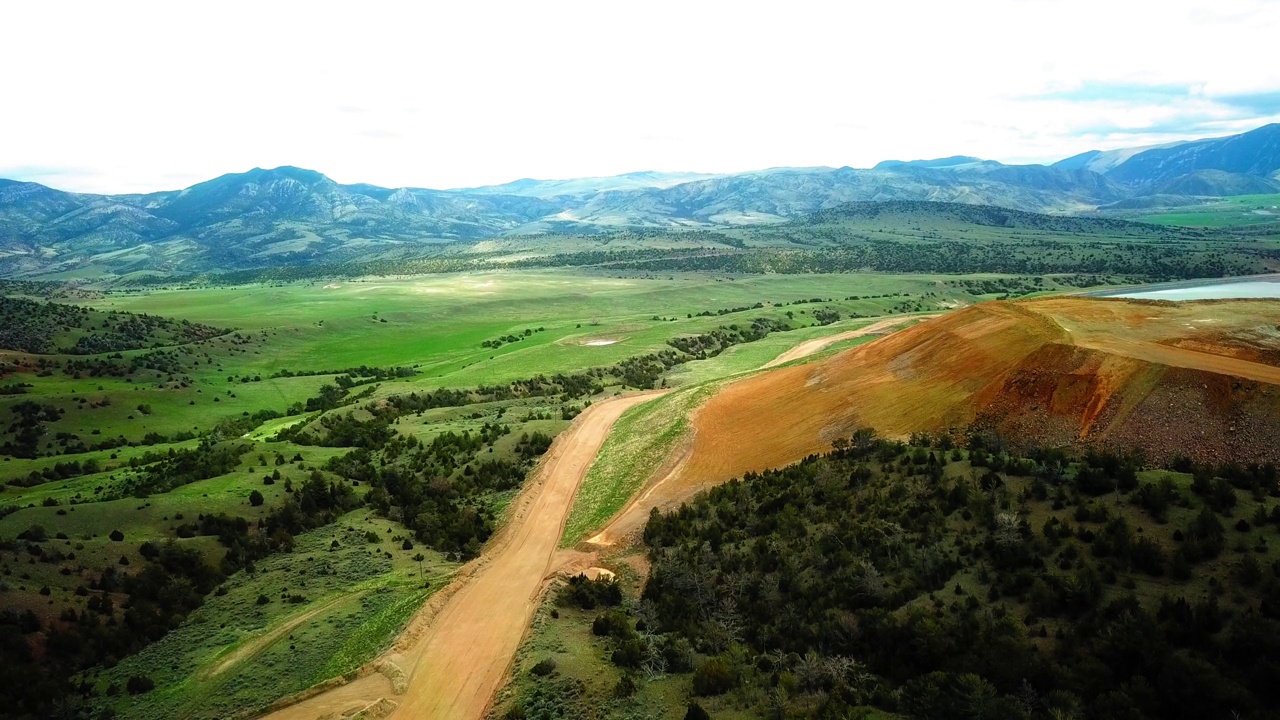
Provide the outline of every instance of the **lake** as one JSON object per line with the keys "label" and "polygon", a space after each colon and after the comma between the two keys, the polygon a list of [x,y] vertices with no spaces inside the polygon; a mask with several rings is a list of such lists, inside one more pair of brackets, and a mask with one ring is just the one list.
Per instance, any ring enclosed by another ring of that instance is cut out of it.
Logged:
{"label": "lake", "polygon": [[1265,275],[1241,278],[1210,279],[1157,284],[1131,288],[1093,293],[1095,296],[1177,301],[1184,300],[1260,298],[1280,298],[1280,275]]}

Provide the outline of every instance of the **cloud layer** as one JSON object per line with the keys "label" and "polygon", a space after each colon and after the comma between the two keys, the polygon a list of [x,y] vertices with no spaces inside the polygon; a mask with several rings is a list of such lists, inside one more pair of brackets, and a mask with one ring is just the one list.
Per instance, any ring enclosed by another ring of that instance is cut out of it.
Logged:
{"label": "cloud layer", "polygon": [[1087,0],[982,0],[962,3],[675,2],[259,3],[25,3],[8,8],[0,36],[0,62],[6,71],[0,143],[0,177],[28,178],[75,191],[134,192],[176,188],[226,172],[286,164],[317,168],[339,181],[397,186],[460,187],[515,179],[606,175],[643,169],[724,172],[784,165],[871,165],[880,160],[969,154],[1007,161],[1051,161],[1077,152],[1236,132],[1280,119],[1280,66],[1272,57],[1280,28],[1280,5],[1264,1],[1131,3]]}

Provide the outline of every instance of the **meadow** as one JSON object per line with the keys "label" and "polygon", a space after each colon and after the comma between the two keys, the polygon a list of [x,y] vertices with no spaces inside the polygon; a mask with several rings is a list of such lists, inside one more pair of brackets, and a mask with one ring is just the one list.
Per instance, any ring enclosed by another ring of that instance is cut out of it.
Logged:
{"label": "meadow", "polygon": [[1217,198],[1212,201],[1183,207],[1174,207],[1134,215],[1133,219],[1162,225],[1209,228],[1255,227],[1280,223],[1280,195],[1246,195],[1224,198]]}

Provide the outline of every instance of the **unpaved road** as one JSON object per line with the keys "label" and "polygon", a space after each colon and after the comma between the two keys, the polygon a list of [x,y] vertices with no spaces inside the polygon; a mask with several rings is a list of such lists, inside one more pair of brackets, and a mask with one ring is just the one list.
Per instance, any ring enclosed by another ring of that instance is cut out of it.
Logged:
{"label": "unpaved road", "polygon": [[577,489],[613,425],[625,410],[662,393],[651,392],[598,402],[580,414],[571,427],[556,438],[537,473],[517,502],[516,511],[488,548],[476,569],[464,576],[417,641],[403,652],[386,657],[407,673],[407,691],[396,695],[392,682],[382,674],[371,674],[268,715],[275,720],[316,720],[323,717],[337,717],[387,698],[399,704],[389,717],[397,719],[474,720],[481,717],[504,678],[535,612],[543,582],[552,571],[557,547]]}
{"label": "unpaved road", "polygon": [[[656,391],[599,402],[582,413],[570,428],[556,438],[537,474],[523,492],[509,521],[490,543],[472,571],[463,571],[438,610],[430,605],[422,612],[433,613],[420,637],[383,657],[385,664],[407,672],[407,689],[400,695],[386,673],[372,673],[267,715],[270,720],[314,720],[340,717],[389,699],[398,705],[387,717],[397,720],[440,719],[474,720],[480,718],[505,680],[512,661],[535,612],[544,582],[567,556],[556,551],[568,515],[581,482],[616,420],[628,409],[663,393]],[[804,342],[762,367],[767,368],[809,356],[840,340],[884,332],[913,318],[897,317],[878,321],[862,328]],[[622,513],[647,519],[648,508],[665,499],[660,482],[653,484]]]}
{"label": "unpaved road", "polygon": [[879,334],[887,332],[895,326],[908,322],[912,319],[921,320],[937,317],[936,315],[927,315],[908,316],[883,319],[858,329],[851,330],[829,336],[814,339],[803,342],[784,352],[761,367],[767,369],[809,356],[818,352],[833,344],[841,341],[874,334]]}

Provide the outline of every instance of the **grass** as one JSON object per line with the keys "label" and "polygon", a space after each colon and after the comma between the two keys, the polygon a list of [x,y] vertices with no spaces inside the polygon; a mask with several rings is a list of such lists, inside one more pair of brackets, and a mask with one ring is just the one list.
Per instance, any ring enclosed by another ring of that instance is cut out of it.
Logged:
{"label": "grass", "polygon": [[687,431],[689,413],[712,394],[717,384],[707,383],[681,390],[631,408],[616,422],[581,485],[567,521],[561,542],[563,548],[584,540],[594,530],[623,508],[632,495],[669,457]]}
{"label": "grass", "polygon": [[428,589],[404,591],[385,604],[383,608],[360,625],[350,635],[342,646],[320,670],[316,675],[320,678],[339,677],[357,668],[378,655],[388,644],[388,639],[398,634],[431,593]]}
{"label": "grass", "polygon": [[[342,517],[338,523],[298,536],[294,552],[265,559],[254,574],[240,573],[227,580],[225,594],[212,596],[183,626],[113,668],[88,676],[101,690],[139,674],[153,678],[158,689],[142,696],[123,695],[108,703],[124,718],[222,718],[245,708],[263,707],[281,696],[302,690],[320,681],[350,672],[377,656],[391,642],[432,591],[445,585],[456,566],[430,551],[399,549],[400,526],[359,510]],[[303,594],[308,600],[302,603],[282,602],[282,595]],[[287,626],[302,615],[307,619],[277,636],[271,630]],[[421,569],[410,557],[420,551],[428,556]],[[365,532],[372,530],[383,540],[367,544]],[[269,598],[268,604],[258,605],[259,595]]]}
{"label": "grass", "polygon": [[1183,207],[1176,207],[1143,214],[1133,218],[1141,221],[1165,225],[1213,228],[1223,228],[1280,223],[1280,194],[1249,195],[1218,199],[1208,203],[1199,203]]}
{"label": "grass", "polygon": [[[266,409],[280,411],[315,394],[332,376],[272,378],[273,373],[338,369],[360,365],[417,367],[418,376],[381,383],[376,396],[443,387],[465,387],[610,365],[629,357],[665,349],[669,339],[759,317],[783,319],[788,311],[797,337],[826,331],[809,327],[814,304],[771,306],[815,297],[845,315],[877,316],[892,313],[904,301],[925,310],[986,298],[945,283],[966,279],[988,280],[1011,276],[971,276],[866,274],[710,277],[703,275],[615,278],[587,273],[543,272],[492,272],[483,274],[430,276],[323,284],[313,283],[106,293],[102,299],[86,301],[101,309],[152,313],[237,329],[233,335],[182,348],[188,361],[189,387],[174,387],[165,374],[147,371],[134,378],[41,376],[32,371],[10,373],[4,381],[33,384],[28,395],[0,396],[0,410],[29,399],[63,409],[63,418],[47,424],[42,452],[60,451],[57,433],[77,434],[86,444],[117,436],[138,443],[149,433],[204,432],[219,421]],[[495,350],[481,347],[481,342],[528,328],[546,330]],[[725,353],[728,358],[742,357],[744,366],[767,354],[775,339],[768,345]],[[758,304],[766,306],[724,315],[697,315]],[[710,378],[709,374],[674,378],[683,385]],[[589,346],[584,343],[600,339],[618,340],[612,345]],[[259,377],[255,382],[239,383],[240,376]],[[151,407],[150,415],[137,411],[140,404]],[[68,357],[49,356],[59,364]]]}

